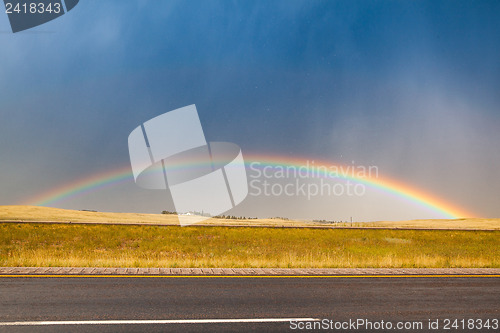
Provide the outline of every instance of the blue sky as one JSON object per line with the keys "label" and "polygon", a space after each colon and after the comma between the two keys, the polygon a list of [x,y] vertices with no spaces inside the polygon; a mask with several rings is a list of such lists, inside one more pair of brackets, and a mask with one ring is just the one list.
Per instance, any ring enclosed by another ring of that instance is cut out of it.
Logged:
{"label": "blue sky", "polygon": [[[28,197],[85,176],[128,164],[127,136],[137,125],[159,114],[195,103],[209,141],[228,141],[238,143],[244,151],[302,157],[378,166],[382,174],[410,183],[484,216],[499,216],[498,199],[500,193],[499,152],[497,145],[500,139],[500,4],[496,1],[157,1],[82,0],[74,10],[58,19],[26,32],[11,34],[6,15],[0,15],[0,112],[2,119],[0,126],[0,204],[15,204]],[[156,195],[140,192],[131,185],[125,191],[121,188],[64,203],[61,207],[107,210],[156,212],[163,204]],[[297,210],[288,213],[286,200],[272,202],[268,200],[245,206],[241,212],[251,216],[252,209],[266,205],[261,214],[317,218],[331,217],[331,202],[323,200],[319,203],[299,202]],[[381,197],[366,203],[363,219],[419,218],[424,213]],[[356,204],[352,202],[333,206],[341,218],[349,217]]]}

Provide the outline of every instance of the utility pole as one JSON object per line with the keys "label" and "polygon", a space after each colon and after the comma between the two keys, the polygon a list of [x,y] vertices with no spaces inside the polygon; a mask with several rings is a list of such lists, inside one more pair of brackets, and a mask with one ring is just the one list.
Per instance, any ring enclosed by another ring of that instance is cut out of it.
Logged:
{"label": "utility pole", "polygon": [[353,223],[352,219],[352,215],[350,218],[351,224],[351,228],[352,226],[352,221]]}

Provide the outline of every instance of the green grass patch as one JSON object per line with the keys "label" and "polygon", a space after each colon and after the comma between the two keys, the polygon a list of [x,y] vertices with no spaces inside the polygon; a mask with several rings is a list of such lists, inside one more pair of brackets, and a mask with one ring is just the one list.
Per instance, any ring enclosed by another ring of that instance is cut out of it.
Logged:
{"label": "green grass patch", "polygon": [[48,224],[26,223],[0,223],[0,266],[55,266],[94,267],[264,267],[297,268],[316,267],[320,268],[335,267],[500,267],[499,231],[397,230],[300,229],[260,228],[201,227],[106,225]]}

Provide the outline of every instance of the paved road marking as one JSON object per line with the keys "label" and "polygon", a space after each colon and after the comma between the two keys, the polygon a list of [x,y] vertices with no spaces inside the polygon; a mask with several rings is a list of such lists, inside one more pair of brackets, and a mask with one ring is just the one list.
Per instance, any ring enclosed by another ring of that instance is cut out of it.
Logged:
{"label": "paved road marking", "polygon": [[34,321],[12,322],[0,322],[0,326],[39,326],[62,325],[126,325],[149,324],[207,324],[230,323],[260,323],[302,321],[318,321],[321,319],[311,318],[252,318],[248,319],[203,319],[181,320],[100,320],[78,321]]}
{"label": "paved road marking", "polygon": [[415,274],[383,275],[301,275],[132,275],[120,275],[76,274],[0,274],[0,278],[480,278],[500,277],[500,274]]}

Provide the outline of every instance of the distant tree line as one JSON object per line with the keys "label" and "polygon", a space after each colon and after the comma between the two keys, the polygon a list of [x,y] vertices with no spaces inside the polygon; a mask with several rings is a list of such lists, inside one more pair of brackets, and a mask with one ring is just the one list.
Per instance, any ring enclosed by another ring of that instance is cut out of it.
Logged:
{"label": "distant tree line", "polygon": [[[233,216],[235,215],[221,215],[213,216],[207,213],[193,211],[195,212],[189,212],[189,214],[200,216],[213,217],[213,218],[224,219],[243,220],[253,219],[257,219],[257,217]],[[178,215],[179,213],[175,211],[169,211],[166,210],[162,211],[162,214],[169,214]]]}
{"label": "distant tree line", "polygon": [[239,216],[222,215],[217,215],[219,216],[214,216],[214,218],[225,219],[243,220],[253,219],[257,219],[257,217],[249,217]]}
{"label": "distant tree line", "polygon": [[324,223],[343,223],[343,221],[326,220],[323,219],[321,220],[313,220],[313,222]]}

